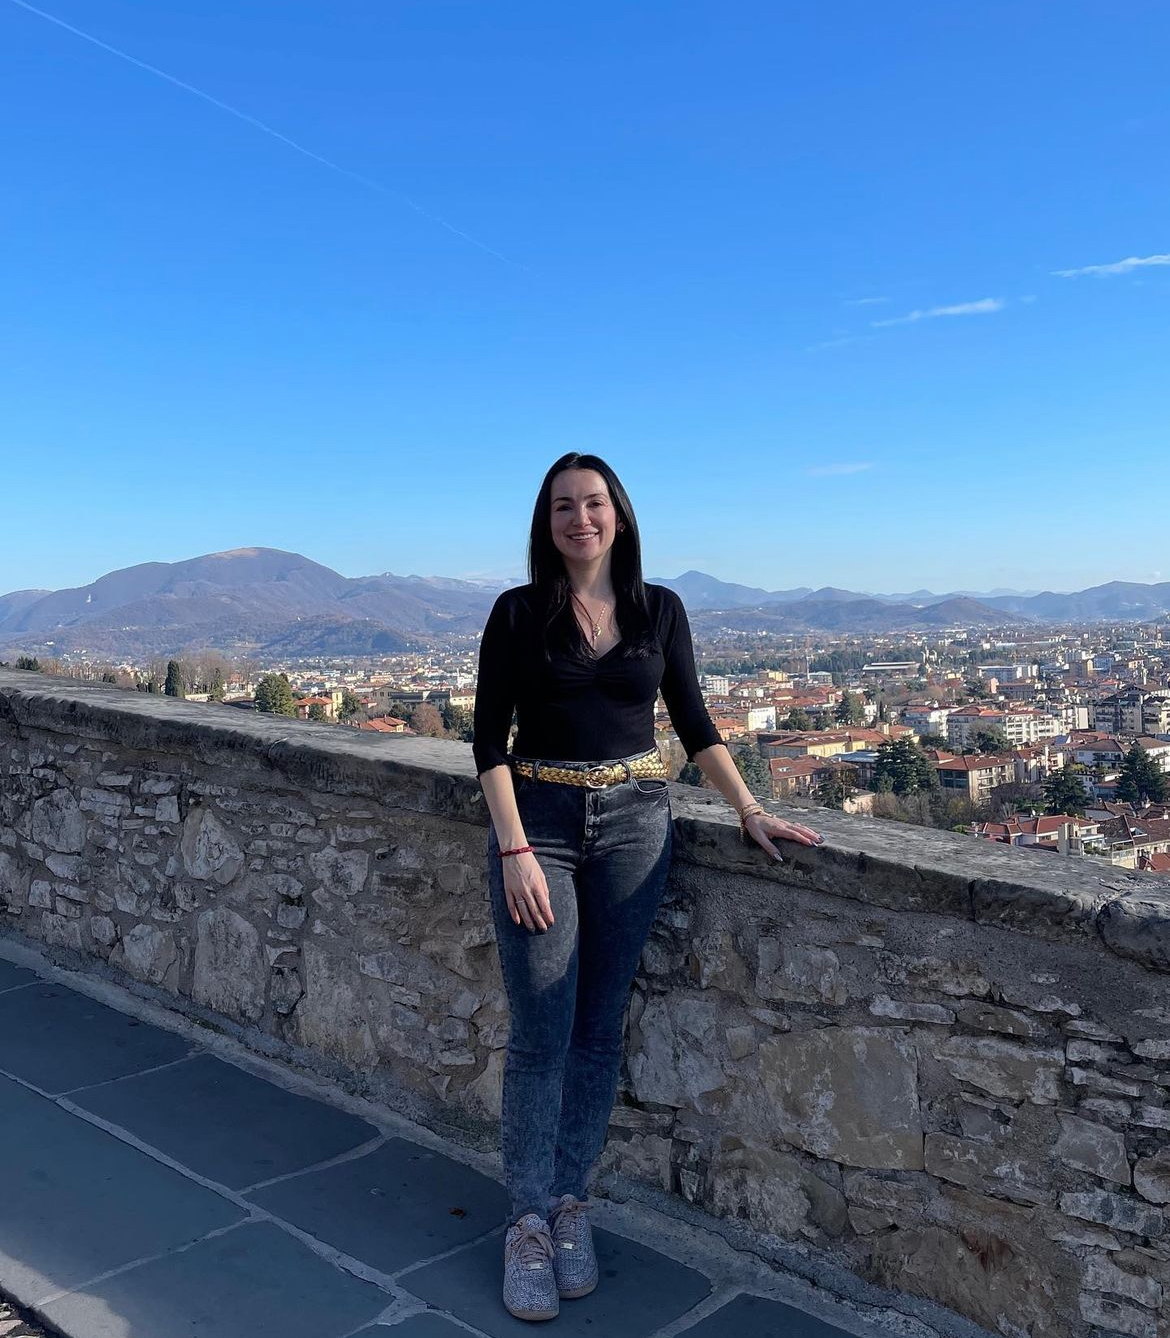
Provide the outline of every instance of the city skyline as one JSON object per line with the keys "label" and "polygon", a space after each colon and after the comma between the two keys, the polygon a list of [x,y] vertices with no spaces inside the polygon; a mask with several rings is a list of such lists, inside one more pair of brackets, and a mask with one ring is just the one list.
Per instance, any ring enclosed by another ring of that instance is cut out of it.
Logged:
{"label": "city skyline", "polygon": [[1075,0],[1055,19],[1000,2],[958,13],[919,3],[896,12],[784,13],[764,3],[592,7],[587,14],[516,2],[486,11],[462,2],[393,11],[361,0],[327,13],[303,0],[270,9],[215,0],[149,9],[119,0],[0,2],[0,96],[23,131],[2,149],[10,197],[0,236],[11,263],[0,362],[6,524],[0,532],[0,589],[69,588],[115,568],[247,545],[303,550],[348,577],[384,571],[506,578],[520,572],[535,486],[564,449],[596,450],[617,467],[639,512],[647,572],[709,571],[738,584],[907,590],[1080,589],[1112,580],[1161,581],[1165,567],[1157,518],[1120,519],[1159,474],[1167,424],[1157,386],[1170,349],[1170,181],[1154,167],[1170,121],[1160,60],[1170,13],[1150,5],[1130,24],[1099,3]]}

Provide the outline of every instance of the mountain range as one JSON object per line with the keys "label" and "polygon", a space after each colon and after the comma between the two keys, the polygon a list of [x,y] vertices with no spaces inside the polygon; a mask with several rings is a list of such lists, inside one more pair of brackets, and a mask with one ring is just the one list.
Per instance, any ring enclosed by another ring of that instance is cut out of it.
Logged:
{"label": "mountain range", "polygon": [[[134,660],[204,649],[282,659],[376,655],[440,645],[479,632],[497,592],[517,580],[477,581],[387,573],[350,579],[300,554],[267,548],[244,548],[171,563],[152,562],[110,572],[86,586],[58,591],[19,590],[0,597],[0,653],[62,654],[87,652],[95,657]],[[1118,581],[1072,593],[956,592],[939,596],[923,589],[906,595],[867,594],[830,587],[770,590],[721,581],[705,573],[689,571],[675,578],[649,578],[679,592],[698,633],[722,628],[792,632],[820,631],[886,633],[958,627],[1001,627],[1023,623],[1145,620],[1170,613],[1170,582],[1151,585]]]}

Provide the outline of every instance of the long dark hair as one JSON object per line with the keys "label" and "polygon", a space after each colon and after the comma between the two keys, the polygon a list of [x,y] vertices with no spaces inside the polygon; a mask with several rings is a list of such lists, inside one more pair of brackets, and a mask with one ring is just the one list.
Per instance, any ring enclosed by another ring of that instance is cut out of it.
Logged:
{"label": "long dark hair", "polygon": [[642,571],[640,537],[633,509],[624,487],[613,469],[597,455],[569,452],[553,463],[540,486],[534,509],[527,554],[529,578],[544,612],[546,660],[554,648],[575,658],[589,658],[590,652],[571,606],[570,585],[563,558],[553,542],[551,523],[551,495],[553,479],[567,469],[592,470],[603,478],[614,508],[619,527],[611,551],[611,574],[616,600],[615,617],[622,634],[622,657],[642,658],[649,654],[652,632]]}

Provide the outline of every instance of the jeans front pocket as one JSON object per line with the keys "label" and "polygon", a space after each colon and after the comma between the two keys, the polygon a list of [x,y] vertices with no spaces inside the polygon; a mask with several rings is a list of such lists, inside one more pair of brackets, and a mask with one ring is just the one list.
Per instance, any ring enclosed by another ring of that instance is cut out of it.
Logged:
{"label": "jeans front pocket", "polygon": [[664,796],[668,794],[668,783],[665,779],[655,778],[645,778],[631,777],[630,783],[635,792],[640,795],[649,797]]}

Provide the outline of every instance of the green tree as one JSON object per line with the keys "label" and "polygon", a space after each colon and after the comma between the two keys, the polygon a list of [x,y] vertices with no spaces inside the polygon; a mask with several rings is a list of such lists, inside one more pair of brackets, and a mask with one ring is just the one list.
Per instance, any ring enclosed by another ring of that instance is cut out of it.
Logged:
{"label": "green tree", "polygon": [[811,729],[813,725],[812,719],[807,712],[799,708],[792,710],[783,724],[783,728],[794,731],[806,731]]}
{"label": "green tree", "polygon": [[1131,746],[1122,764],[1117,792],[1118,798],[1138,807],[1146,803],[1163,803],[1167,796],[1167,778],[1154,760],[1136,741]]}
{"label": "green tree", "polygon": [[966,692],[973,698],[979,700],[985,700],[989,695],[987,685],[981,680],[977,678],[966,679],[964,685]]}
{"label": "green tree", "polygon": [[329,718],[325,708],[323,704],[319,702],[313,702],[309,705],[307,716],[308,720],[316,722],[328,722]]}
{"label": "green tree", "polygon": [[974,731],[972,735],[972,747],[976,753],[1003,753],[1011,750],[1011,744],[1002,730],[995,728],[985,728]]}
{"label": "green tree", "polygon": [[112,670],[105,670],[101,676],[101,682],[107,684],[112,684],[116,685],[118,682],[118,675]]}
{"label": "green tree", "polygon": [[752,744],[744,746],[737,750],[733,758],[735,765],[748,789],[758,798],[770,798],[771,784],[770,769],[756,747]]}
{"label": "green tree", "polygon": [[910,738],[884,741],[878,748],[875,770],[875,788],[884,793],[892,792],[897,795],[910,795],[934,790],[938,785],[937,773],[930,760]]}
{"label": "green tree", "polygon": [[225,683],[222,669],[216,666],[212,671],[208,685],[208,695],[210,701],[222,701],[225,694]]}
{"label": "green tree", "polygon": [[448,703],[441,711],[442,723],[448,736],[465,742],[471,742],[474,735],[473,720],[472,713],[465,708],[452,706]]}
{"label": "green tree", "polygon": [[342,700],[337,712],[338,719],[342,722],[349,721],[361,708],[361,704],[355,694],[350,689],[344,689],[342,695]]}
{"label": "green tree", "polygon": [[943,736],[938,734],[929,733],[919,736],[919,746],[923,749],[946,750],[948,746],[948,740]]}
{"label": "green tree", "polygon": [[861,702],[856,695],[846,692],[834,712],[834,718],[840,724],[851,726],[862,724],[865,717]]}
{"label": "green tree", "polygon": [[1063,768],[1049,776],[1044,786],[1045,793],[1046,811],[1051,814],[1065,813],[1071,815],[1081,815],[1085,810],[1086,794],[1082,780],[1083,768],[1070,761],[1065,764]]}
{"label": "green tree", "polygon": [[681,768],[678,779],[680,783],[686,784],[697,787],[704,783],[703,773],[695,762],[688,760]]}
{"label": "green tree", "polygon": [[41,665],[38,659],[34,656],[19,656],[16,662],[16,668],[22,670],[37,672],[41,672]]}
{"label": "green tree", "polygon": [[836,769],[818,785],[813,796],[822,806],[842,811],[846,800],[856,787],[855,780],[843,766]]}
{"label": "green tree", "polygon": [[183,676],[178,662],[172,659],[168,662],[164,690],[165,695],[178,698],[185,698],[186,692]]}
{"label": "green tree", "polygon": [[258,712],[287,716],[295,716],[295,704],[289,680],[285,673],[268,673],[260,678],[255,691],[255,705]]}

